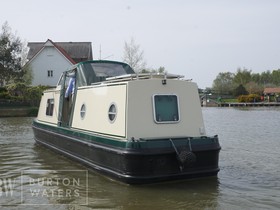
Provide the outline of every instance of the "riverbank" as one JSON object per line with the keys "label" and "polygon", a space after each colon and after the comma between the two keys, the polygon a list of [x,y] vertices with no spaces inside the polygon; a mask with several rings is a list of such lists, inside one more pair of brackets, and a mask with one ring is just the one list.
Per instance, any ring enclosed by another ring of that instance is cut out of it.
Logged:
{"label": "riverbank", "polygon": [[37,116],[38,111],[38,107],[0,107],[0,118],[3,117],[33,117]]}
{"label": "riverbank", "polygon": [[221,103],[217,105],[220,107],[271,107],[280,106],[280,103],[278,102],[261,102],[249,103],[245,103],[241,102],[243,103]]}
{"label": "riverbank", "polygon": [[240,102],[242,103],[236,102],[217,102],[211,101],[206,103],[204,102],[202,103],[202,107],[273,107],[280,106],[280,102],[247,102]]}
{"label": "riverbank", "polygon": [[39,104],[38,100],[18,100],[4,99],[0,99],[0,118],[3,117],[33,117],[37,116]]}

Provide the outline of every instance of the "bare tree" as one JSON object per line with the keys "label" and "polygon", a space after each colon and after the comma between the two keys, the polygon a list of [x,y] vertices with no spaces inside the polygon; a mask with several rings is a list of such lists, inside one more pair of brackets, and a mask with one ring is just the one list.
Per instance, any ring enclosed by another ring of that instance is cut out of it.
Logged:
{"label": "bare tree", "polygon": [[26,84],[27,85],[31,85],[34,77],[33,72],[31,65],[29,65],[28,60],[28,53],[29,49],[26,42],[22,42],[23,46],[21,54],[21,58],[22,74],[22,82]]}
{"label": "bare tree", "polygon": [[135,39],[131,38],[130,42],[125,42],[124,48],[124,52],[123,61],[128,64],[137,72],[139,72],[145,69],[146,63],[144,60],[144,51],[140,49],[140,45],[137,45],[134,40]]}

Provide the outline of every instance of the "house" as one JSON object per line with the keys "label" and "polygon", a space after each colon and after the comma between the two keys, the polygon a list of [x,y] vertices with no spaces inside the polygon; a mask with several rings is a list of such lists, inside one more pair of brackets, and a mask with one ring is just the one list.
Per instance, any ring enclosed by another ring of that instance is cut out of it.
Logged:
{"label": "house", "polygon": [[277,88],[265,88],[264,90],[264,94],[267,95],[277,95],[278,94],[279,96],[280,92],[280,87],[275,87]]}
{"label": "house", "polygon": [[267,99],[269,102],[272,101],[280,102],[280,87],[276,87],[274,88],[265,88],[263,94],[264,92],[264,94],[267,98]]}
{"label": "house", "polygon": [[30,65],[33,74],[33,78],[32,85],[41,85],[56,86],[57,83],[63,71],[67,70],[71,66],[79,62],[93,59],[93,56],[91,42],[54,42],[49,39],[45,42],[28,42],[29,51],[27,57],[28,61],[27,65]]}

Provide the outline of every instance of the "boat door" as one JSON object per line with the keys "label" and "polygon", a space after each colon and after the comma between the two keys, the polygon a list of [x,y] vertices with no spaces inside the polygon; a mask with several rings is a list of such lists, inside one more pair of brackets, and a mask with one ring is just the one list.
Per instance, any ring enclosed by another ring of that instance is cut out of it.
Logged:
{"label": "boat door", "polygon": [[70,127],[72,123],[72,120],[75,102],[76,84],[76,69],[74,69],[63,73],[61,80],[58,85],[61,85],[60,98],[59,108],[58,123],[59,126],[68,127]]}

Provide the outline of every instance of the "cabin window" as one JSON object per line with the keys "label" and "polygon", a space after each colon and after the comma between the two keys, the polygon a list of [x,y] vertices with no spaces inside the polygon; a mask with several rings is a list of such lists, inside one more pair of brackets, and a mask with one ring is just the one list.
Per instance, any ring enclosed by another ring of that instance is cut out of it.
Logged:
{"label": "cabin window", "polygon": [[117,109],[115,104],[113,103],[112,103],[109,108],[108,114],[109,120],[112,124],[114,121],[115,121],[117,113]]}
{"label": "cabin window", "polygon": [[178,99],[177,95],[172,94],[168,95],[164,95],[160,94],[162,95],[155,95],[154,94],[153,99],[154,121],[157,123],[175,123],[179,122],[180,118],[179,113],[179,106]]}
{"label": "cabin window", "polygon": [[81,119],[84,119],[86,112],[86,107],[84,103],[81,107],[80,113]]}
{"label": "cabin window", "polygon": [[54,99],[48,99],[47,102],[46,115],[49,116],[53,116],[54,103]]}

